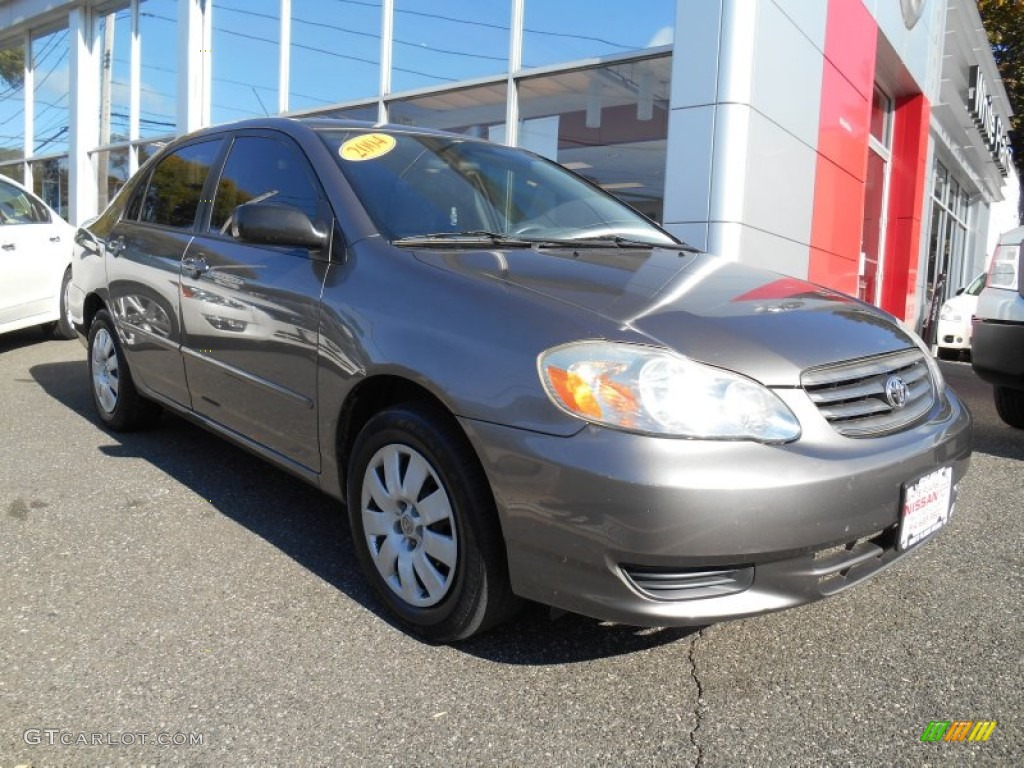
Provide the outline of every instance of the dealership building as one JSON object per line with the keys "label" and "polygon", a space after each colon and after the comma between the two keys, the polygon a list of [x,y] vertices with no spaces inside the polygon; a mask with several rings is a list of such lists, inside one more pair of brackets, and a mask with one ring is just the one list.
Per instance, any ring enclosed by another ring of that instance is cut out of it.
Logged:
{"label": "dealership building", "polygon": [[995,235],[1016,225],[1019,189],[1006,140],[1011,109],[974,0],[646,0],[636,4],[600,0],[377,0],[0,0],[0,172],[24,182],[75,224],[94,216],[140,164],[171,138],[204,126],[264,115],[326,115],[450,130],[534,150],[582,174],[697,246],[731,258],[811,280],[859,296],[914,324],[983,269]]}

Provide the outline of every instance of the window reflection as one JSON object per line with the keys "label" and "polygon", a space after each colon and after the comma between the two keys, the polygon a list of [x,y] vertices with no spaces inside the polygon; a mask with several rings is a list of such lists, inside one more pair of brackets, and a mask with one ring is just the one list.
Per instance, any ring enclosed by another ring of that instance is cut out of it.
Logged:
{"label": "window reflection", "polygon": [[130,129],[130,76],[131,14],[129,7],[98,16],[97,24],[97,39],[99,66],[100,109],[99,118],[99,145],[128,141]]}
{"label": "window reflection", "polygon": [[420,0],[395,0],[392,88],[395,92],[508,72],[509,28],[511,9],[509,0],[434,0],[427,4]]}
{"label": "window reflection", "polygon": [[667,138],[670,58],[651,59],[522,80],[519,85],[519,145],[554,159],[613,193],[650,218],[660,221],[662,217]]}
{"label": "window reflection", "polygon": [[671,44],[673,40],[675,0],[645,0],[641,6],[629,3],[603,3],[596,5],[589,0],[524,0],[523,67],[533,67],[600,56],[607,56]]}
{"label": "window reflection", "polygon": [[280,0],[215,0],[212,12],[212,84],[211,121],[215,124],[276,114],[278,110],[278,83],[280,8]]}
{"label": "window reflection", "polygon": [[502,84],[460,90],[396,101],[389,104],[389,122],[402,125],[412,125],[467,134],[504,143],[504,127],[506,115],[507,86]]}
{"label": "window reflection", "polygon": [[2,175],[15,180],[20,183],[24,183],[24,173],[23,164],[19,162],[15,164],[0,166],[0,175]]}
{"label": "window reflection", "polygon": [[69,96],[68,90],[69,74],[69,30],[64,29],[33,38],[31,42],[31,50],[34,81],[34,153],[39,154],[48,154],[67,151],[70,125]]}
{"label": "window reflection", "polygon": [[130,176],[129,169],[129,151],[126,147],[121,149],[100,151],[93,154],[94,164],[97,169],[98,201],[98,210],[102,211],[126,182]]}
{"label": "window reflection", "polygon": [[367,98],[378,94],[380,81],[380,40],[382,11],[379,0],[337,0],[331,3],[320,0],[292,0],[289,102],[289,111],[306,110],[338,102]]}
{"label": "window reflection", "polygon": [[141,71],[139,135],[143,137],[172,133],[176,129],[177,55],[177,0],[141,0],[139,8],[140,21]]}
{"label": "window reflection", "polygon": [[19,45],[0,49],[0,120],[0,160],[23,156],[24,140],[24,46]]}
{"label": "window reflection", "polygon": [[33,192],[66,220],[69,214],[68,203],[68,157],[60,157],[32,163],[33,187]]}

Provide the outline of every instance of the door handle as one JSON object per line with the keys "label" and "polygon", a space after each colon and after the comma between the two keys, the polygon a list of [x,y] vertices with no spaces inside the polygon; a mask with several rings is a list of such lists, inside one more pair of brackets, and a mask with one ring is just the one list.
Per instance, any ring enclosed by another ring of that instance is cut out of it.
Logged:
{"label": "door handle", "polygon": [[13,243],[5,243],[1,245],[0,244],[0,248],[7,251],[12,251],[16,249],[16,245]]}
{"label": "door handle", "polygon": [[56,235],[49,238],[50,242],[57,243],[61,241],[60,235]]}
{"label": "door handle", "polygon": [[194,279],[198,279],[203,274],[207,272],[210,268],[205,259],[201,257],[197,258],[187,258],[182,260],[182,267],[188,275]]}

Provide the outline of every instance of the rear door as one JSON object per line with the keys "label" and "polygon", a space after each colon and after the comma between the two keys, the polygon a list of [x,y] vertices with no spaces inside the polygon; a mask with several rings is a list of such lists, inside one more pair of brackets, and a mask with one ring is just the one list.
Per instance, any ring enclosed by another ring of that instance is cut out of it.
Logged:
{"label": "rear door", "polygon": [[113,229],[107,241],[106,263],[111,307],[118,323],[131,365],[133,377],[146,388],[185,406],[190,404],[181,352],[182,335],[179,298],[179,275],[182,256],[193,236],[197,214],[201,209],[208,175],[219,155],[223,140],[215,137],[181,146],[158,162],[124,217]]}
{"label": "rear door", "polygon": [[313,170],[299,147],[282,133],[251,131],[236,136],[229,150],[213,199],[210,217],[187,249],[181,272],[181,309],[184,328],[184,361],[195,411],[315,472],[320,465],[317,435],[316,385],[319,303],[328,264],[326,254],[300,247],[259,245],[243,242],[232,236],[230,219],[236,206],[255,200],[290,204],[329,227],[329,210]]}

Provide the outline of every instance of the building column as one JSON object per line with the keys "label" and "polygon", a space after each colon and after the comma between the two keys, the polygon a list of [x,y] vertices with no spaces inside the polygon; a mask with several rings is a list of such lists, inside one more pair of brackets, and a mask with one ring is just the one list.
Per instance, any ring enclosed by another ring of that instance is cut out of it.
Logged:
{"label": "building column", "polygon": [[69,13],[69,120],[70,124],[69,143],[69,222],[78,225],[97,214],[97,182],[88,151],[97,145],[99,128],[97,120],[99,109],[97,76],[99,72],[93,37],[93,15],[90,9],[80,6],[71,9]]}
{"label": "building column", "polygon": [[177,134],[184,134],[209,125],[212,75],[212,32],[209,0],[178,0],[178,53]]}

